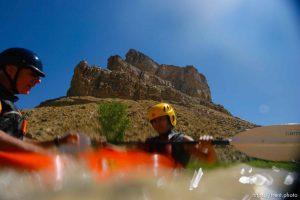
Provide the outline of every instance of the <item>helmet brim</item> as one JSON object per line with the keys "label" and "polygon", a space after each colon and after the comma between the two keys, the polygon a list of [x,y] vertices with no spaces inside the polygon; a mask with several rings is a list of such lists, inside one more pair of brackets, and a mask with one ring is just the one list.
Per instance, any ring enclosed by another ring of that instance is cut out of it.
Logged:
{"label": "helmet brim", "polygon": [[31,68],[33,70],[35,71],[33,72],[36,72],[38,76],[43,77],[45,77],[45,73],[41,71],[41,70],[34,66],[30,65],[27,65],[29,66],[25,66]]}

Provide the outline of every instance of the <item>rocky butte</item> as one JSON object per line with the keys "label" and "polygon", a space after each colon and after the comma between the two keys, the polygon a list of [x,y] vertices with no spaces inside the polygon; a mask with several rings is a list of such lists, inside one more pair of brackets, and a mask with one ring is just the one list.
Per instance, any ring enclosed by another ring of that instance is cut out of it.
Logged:
{"label": "rocky butte", "polygon": [[74,71],[74,75],[71,82],[71,86],[67,93],[68,96],[92,96],[102,98],[117,98],[137,100],[148,100],[165,101],[178,104],[187,105],[192,103],[204,105],[210,108],[229,114],[229,112],[220,105],[216,105],[212,102],[210,90],[204,75],[198,72],[194,66],[190,65],[182,67],[171,65],[159,64],[144,54],[133,49],[130,49],[126,55],[126,59],[124,61],[119,55],[111,56],[108,60],[107,69],[102,69],[98,67],[92,67],[85,61],[81,61],[76,67]]}

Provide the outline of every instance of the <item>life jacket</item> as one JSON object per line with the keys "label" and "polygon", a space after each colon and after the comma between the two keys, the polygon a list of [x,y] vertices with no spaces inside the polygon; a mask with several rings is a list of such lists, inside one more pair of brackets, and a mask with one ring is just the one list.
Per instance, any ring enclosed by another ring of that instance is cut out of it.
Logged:
{"label": "life jacket", "polygon": [[26,130],[27,126],[27,121],[28,115],[26,114],[22,115],[22,114],[16,107],[12,101],[8,100],[1,99],[0,102],[0,130],[1,130],[17,138],[22,139],[23,137],[27,132]]}
{"label": "life jacket", "polygon": [[19,124],[20,124],[19,130],[20,130],[23,136],[25,136],[27,132],[28,116],[28,114],[27,113],[23,114],[20,112],[21,118],[21,120]]}
{"label": "life jacket", "polygon": [[[189,161],[191,156],[184,148],[184,144],[180,142],[185,142],[184,136],[186,136],[182,133],[173,132],[169,134],[169,140],[170,144],[165,143],[161,141],[161,139],[157,136],[150,138],[146,140],[146,150],[152,153],[171,154],[171,155],[173,159],[184,167],[188,164]],[[168,146],[171,147],[171,152],[168,152]]]}

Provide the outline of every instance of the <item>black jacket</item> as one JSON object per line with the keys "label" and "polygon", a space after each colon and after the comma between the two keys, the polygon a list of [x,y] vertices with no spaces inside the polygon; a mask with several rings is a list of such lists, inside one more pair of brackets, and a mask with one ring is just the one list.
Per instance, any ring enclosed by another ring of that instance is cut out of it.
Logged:
{"label": "black jacket", "polygon": [[24,125],[24,121],[27,120],[23,118],[19,110],[16,107],[15,103],[18,99],[18,97],[17,97],[6,89],[0,84],[0,129],[8,134],[17,138],[22,139],[24,134],[25,134]]}
{"label": "black jacket", "polygon": [[[184,167],[187,165],[191,157],[189,153],[185,150],[182,142],[184,141],[184,135],[183,133],[179,133],[172,131],[169,135],[169,142],[171,142],[171,155],[174,160],[178,163],[179,163]],[[166,151],[166,143],[162,142],[158,135],[154,137],[146,139],[146,151],[153,153],[165,154],[169,154]]]}

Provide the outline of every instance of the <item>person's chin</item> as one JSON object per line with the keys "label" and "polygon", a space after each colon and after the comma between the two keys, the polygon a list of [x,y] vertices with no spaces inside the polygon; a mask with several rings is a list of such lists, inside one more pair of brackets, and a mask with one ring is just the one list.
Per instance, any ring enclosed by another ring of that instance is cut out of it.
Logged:
{"label": "person's chin", "polygon": [[165,132],[161,131],[157,133],[159,133],[159,135],[164,136],[164,135],[168,135],[168,132],[164,131]]}
{"label": "person's chin", "polygon": [[19,94],[21,94],[28,95],[30,92],[30,90],[23,90],[25,91],[20,91]]}

